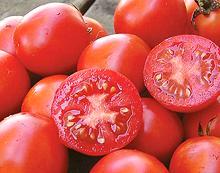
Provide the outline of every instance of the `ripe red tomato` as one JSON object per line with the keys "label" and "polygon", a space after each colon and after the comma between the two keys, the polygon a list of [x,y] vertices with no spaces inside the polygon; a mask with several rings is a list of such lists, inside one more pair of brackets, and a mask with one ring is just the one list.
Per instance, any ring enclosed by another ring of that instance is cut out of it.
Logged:
{"label": "ripe red tomato", "polygon": [[[219,30],[220,26],[220,12],[219,5],[220,7],[220,2],[219,0],[215,1],[219,4],[218,5],[212,0],[210,0],[206,2],[203,8],[203,11],[209,11],[212,5],[213,7],[215,6],[218,8],[211,10],[209,15],[205,14],[206,15],[202,14],[198,15],[195,19],[195,23],[196,29],[194,29],[194,32],[201,36],[202,36],[211,40],[217,44],[219,47],[220,45],[220,34]],[[194,6],[190,8],[192,8],[195,6],[193,5]],[[196,9],[195,7],[194,10]]]}
{"label": "ripe red tomato", "polygon": [[20,23],[23,17],[21,16],[11,16],[6,18],[1,21],[0,22],[0,50],[2,50],[14,56],[16,56],[16,53],[14,41],[13,39],[15,30],[17,25]]}
{"label": "ripe red tomato", "polygon": [[152,156],[142,152],[135,150],[128,150],[122,149],[124,150],[119,150],[109,154],[97,162],[90,172],[91,173],[142,173],[168,173],[168,171],[164,165],[155,158]]}
{"label": "ripe red tomato", "polygon": [[142,110],[141,99],[133,83],[119,73],[110,70],[98,69],[89,69],[76,72],[65,80],[58,89],[54,98],[51,111],[57,126],[63,143],[68,147],[85,154],[90,155],[103,155],[125,146],[135,138],[141,125],[142,115]]}
{"label": "ripe red tomato", "polygon": [[29,112],[33,114],[37,114],[48,117],[51,117],[51,107],[53,100],[56,91],[60,85],[67,77],[66,75],[53,75],[55,76],[51,76],[44,78],[34,85],[29,91],[24,100],[22,104],[21,111],[24,112]]}
{"label": "ripe red tomato", "polygon": [[199,132],[200,133],[204,135],[210,135],[220,137],[220,104],[219,100],[213,104],[209,106],[205,109],[201,110],[201,111],[189,114],[186,114],[183,118],[185,134],[186,139],[187,138],[195,137],[199,136]]}
{"label": "ripe red tomato", "polygon": [[49,75],[56,74],[65,73],[72,70],[76,65],[78,59],[82,51],[89,43],[89,35],[87,31],[87,27],[83,20],[81,13],[73,6],[62,3],[50,3],[45,5],[38,7],[25,15],[23,19],[16,29],[14,38],[16,46],[17,55],[21,62],[31,71],[38,74],[43,75]]}
{"label": "ripe red tomato", "polygon": [[3,120],[0,124],[0,173],[37,173],[41,172],[48,173],[67,173],[68,163],[68,154],[66,149],[59,141],[57,131],[53,123],[48,118],[35,116],[31,114],[20,113],[9,117]]}
{"label": "ripe red tomato", "polygon": [[83,52],[78,61],[77,70],[85,69],[90,68],[105,68],[113,70],[122,73],[132,81],[140,92],[144,89],[143,77],[143,73],[144,63],[148,54],[150,50],[149,48],[141,39],[134,35],[126,34],[117,34],[115,35],[110,35],[99,39],[89,45]]}
{"label": "ripe red tomato", "polygon": [[27,72],[25,69],[16,58],[6,52],[0,51],[0,103],[0,120],[1,120],[5,117],[11,114],[18,112],[22,103],[23,99],[27,93],[30,87],[30,80]]}
{"label": "ripe red tomato", "polygon": [[180,35],[167,39],[153,49],[149,54],[145,64],[144,75],[145,85],[153,97],[168,109],[179,112],[191,112],[203,109],[215,101],[220,92],[220,79],[219,70],[220,60],[219,47],[211,41],[202,37],[194,35]]}
{"label": "ripe red tomato", "polygon": [[102,26],[103,25],[94,19],[89,17],[83,16],[83,18],[87,26],[89,34],[90,34],[90,41],[92,42],[98,39],[99,38],[109,35],[108,34],[106,30],[106,29]]}
{"label": "ripe red tomato", "polygon": [[132,148],[137,149],[144,152],[152,155],[156,157],[161,161],[168,164],[170,160],[173,153],[177,147],[182,141],[183,137],[183,127],[181,122],[177,114],[165,109],[158,103],[154,99],[150,98],[142,98],[143,112],[143,124],[140,131],[138,132],[138,136],[134,139],[130,146]]}
{"label": "ripe red tomato", "polygon": [[146,43],[150,45],[151,48],[155,46],[165,39],[172,36],[181,34],[185,33],[185,26],[187,22],[187,17],[186,8],[183,0],[121,0],[118,5],[115,12],[114,19],[114,26],[116,33],[127,33],[134,34],[145,40]]}
{"label": "ripe red tomato", "polygon": [[170,173],[219,173],[220,171],[220,139],[215,137],[205,136],[207,137],[202,137],[192,138],[186,141],[178,147],[173,156],[171,161],[170,168]]}

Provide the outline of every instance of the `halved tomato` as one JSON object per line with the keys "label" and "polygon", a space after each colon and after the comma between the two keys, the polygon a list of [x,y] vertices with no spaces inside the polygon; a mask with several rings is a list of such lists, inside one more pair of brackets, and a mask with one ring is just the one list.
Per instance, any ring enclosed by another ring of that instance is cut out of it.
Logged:
{"label": "halved tomato", "polygon": [[181,36],[172,37],[164,41],[153,49],[150,53],[145,63],[144,74],[145,85],[153,97],[167,108],[174,111],[181,112],[191,112],[201,110],[215,101],[220,92],[220,60],[219,47],[211,41],[202,37],[194,35],[179,35]]}
{"label": "halved tomato", "polygon": [[82,70],[75,73],[66,79],[61,85],[57,91],[52,106],[52,116],[54,119],[59,130],[60,137],[66,146],[82,153],[89,155],[103,155],[125,146],[134,139],[141,125],[142,117],[142,108],[141,99],[136,88],[132,82],[124,76],[111,70],[97,69],[90,69],[86,70]]}

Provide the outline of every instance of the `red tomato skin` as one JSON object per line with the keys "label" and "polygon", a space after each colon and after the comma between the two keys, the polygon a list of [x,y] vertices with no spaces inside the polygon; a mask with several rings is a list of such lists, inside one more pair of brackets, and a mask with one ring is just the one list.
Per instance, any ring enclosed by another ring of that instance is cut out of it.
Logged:
{"label": "red tomato skin", "polygon": [[150,49],[141,39],[134,35],[128,34],[115,34],[101,38],[92,43],[84,50],[79,59],[77,67],[77,70],[92,68],[105,68],[113,70],[119,72],[123,74],[131,80],[135,85],[140,93],[144,88],[143,77],[143,73],[144,63],[150,50]]}
{"label": "red tomato skin", "polygon": [[219,30],[220,26],[220,11],[219,9],[217,10],[212,12],[207,16],[200,14],[202,15],[197,16],[195,20],[196,28],[196,32],[200,35],[211,40],[217,44],[219,47],[220,45],[220,34]]}
{"label": "red tomato skin", "polygon": [[187,22],[187,17],[186,8],[183,0],[121,0],[118,5],[115,12],[114,19],[114,26],[116,33],[128,33],[137,35],[141,38],[152,48],[168,37],[185,33],[185,26]]}
{"label": "red tomato skin", "polygon": [[[199,137],[199,124],[202,126],[204,134],[205,132],[206,134],[206,130],[208,127],[209,122],[212,121],[210,128],[210,135],[218,137],[220,137],[220,104],[218,100],[215,103],[202,110],[198,112],[187,114],[184,115],[183,120],[185,134],[185,138]],[[204,135],[206,135],[205,133]]]}
{"label": "red tomato skin", "polygon": [[189,139],[180,145],[175,152],[172,158],[169,171],[171,172],[169,173],[198,173],[196,172],[203,173],[219,173],[220,171],[220,139],[215,137],[205,136],[207,137],[201,137],[193,138]]}
{"label": "red tomato skin", "polygon": [[191,34],[195,34],[198,32],[196,32],[194,27],[193,26],[191,22],[192,16],[194,11],[198,6],[195,1],[196,0],[184,0],[186,6],[187,12],[187,20],[188,20],[187,22],[186,33]]}
{"label": "red tomato skin", "polygon": [[154,157],[145,153],[141,152],[137,150],[130,150],[122,149],[124,150],[119,150],[114,152],[107,155],[97,162],[90,172],[91,173],[141,173],[168,173],[168,171],[164,165]]}
{"label": "red tomato skin", "polygon": [[27,93],[30,87],[30,80],[27,72],[21,63],[14,57],[6,52],[0,51],[0,103],[0,120],[9,115],[18,112],[22,103],[23,99]]}
{"label": "red tomato skin", "polygon": [[46,77],[41,80],[37,83],[30,89],[28,93],[25,97],[22,104],[21,111],[24,112],[28,112],[34,114],[45,116],[50,118],[51,116],[51,107],[53,100],[56,91],[60,85],[67,77],[66,75],[54,75],[52,76]]}
{"label": "red tomato skin", "polygon": [[50,3],[41,6],[37,8],[26,14],[21,22],[16,29],[14,38],[16,46],[16,52],[19,59],[24,64],[26,68],[35,73],[43,76],[55,74],[62,74],[72,70],[76,65],[78,59],[82,51],[89,43],[89,35],[87,31],[87,27],[83,20],[81,13],[77,9],[72,6],[62,3]]}
{"label": "red tomato skin", "polygon": [[0,141],[5,141],[0,143],[0,173],[38,173],[43,171],[45,173],[67,173],[68,163],[68,154],[66,149],[59,141],[57,131],[52,121],[47,118],[45,118],[26,113],[20,113],[11,116],[3,120],[0,124]]}
{"label": "red tomato skin", "polygon": [[183,137],[183,126],[177,114],[166,109],[152,98],[142,98],[143,112],[143,124],[137,136],[129,146],[133,148],[144,152],[150,154],[154,156],[164,163],[169,163],[172,155],[175,150],[182,141]]}
{"label": "red tomato skin", "polygon": [[83,18],[89,30],[90,38],[90,42],[92,42],[98,39],[108,35],[108,33],[106,29],[105,29],[103,25],[96,20],[92,18],[85,16],[83,16]]}
{"label": "red tomato skin", "polygon": [[16,51],[14,41],[13,39],[15,30],[17,25],[20,23],[23,17],[21,16],[12,16],[5,18],[1,21],[0,22],[0,50],[2,50],[14,56],[16,56]]}

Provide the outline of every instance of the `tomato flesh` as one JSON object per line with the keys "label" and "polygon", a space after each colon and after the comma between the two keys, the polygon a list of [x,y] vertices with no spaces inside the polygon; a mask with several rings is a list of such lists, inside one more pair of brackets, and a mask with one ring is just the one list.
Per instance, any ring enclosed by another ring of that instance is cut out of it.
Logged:
{"label": "tomato flesh", "polygon": [[52,115],[58,127],[60,134],[60,136],[65,145],[85,154],[92,155],[102,155],[123,147],[129,143],[137,134],[140,127],[142,112],[141,100],[137,90],[133,84],[125,77],[118,73],[110,70],[99,69],[90,69],[88,70],[83,70],[75,73],[66,79],[61,85],[56,93],[52,106]]}
{"label": "tomato flesh", "polygon": [[219,68],[220,62],[219,47],[211,41],[203,37],[192,35],[182,35],[167,39],[153,49],[150,53],[145,63],[144,74],[145,85],[153,97],[167,108],[174,111],[181,112],[191,112],[200,110],[204,108],[215,101],[220,92],[220,81]]}

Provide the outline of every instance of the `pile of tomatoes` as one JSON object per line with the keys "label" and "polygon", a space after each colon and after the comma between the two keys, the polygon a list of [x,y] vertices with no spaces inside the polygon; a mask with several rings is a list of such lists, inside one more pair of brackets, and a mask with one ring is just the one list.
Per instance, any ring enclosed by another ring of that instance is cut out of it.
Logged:
{"label": "pile of tomatoes", "polygon": [[115,10],[114,19],[115,34],[109,35],[103,26],[95,20],[84,16],[72,5],[61,3],[49,3],[36,8],[24,16],[16,16],[8,17],[0,21],[0,159],[0,173],[65,173],[69,172],[94,173],[220,173],[220,167],[220,38],[220,1],[214,0],[121,0]]}

